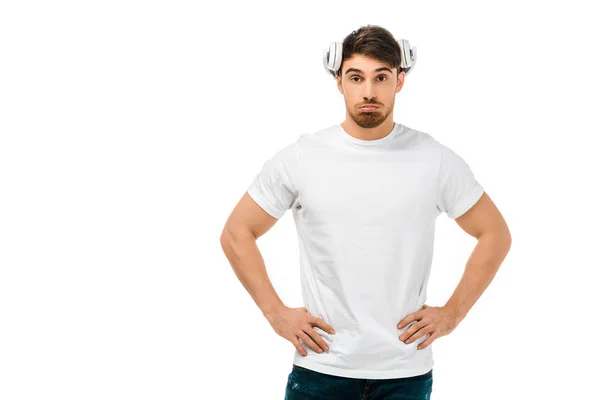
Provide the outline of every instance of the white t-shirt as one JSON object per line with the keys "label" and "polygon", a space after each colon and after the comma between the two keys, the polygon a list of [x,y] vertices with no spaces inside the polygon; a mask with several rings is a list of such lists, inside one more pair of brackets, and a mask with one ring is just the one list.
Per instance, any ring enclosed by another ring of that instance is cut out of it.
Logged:
{"label": "white t-shirt", "polygon": [[433,368],[432,345],[418,351],[416,347],[430,336],[426,335],[407,345],[398,338],[411,324],[399,330],[396,325],[407,315],[420,309],[425,302],[432,259],[436,219],[442,211],[450,218],[457,218],[476,203],[484,191],[464,159],[429,135],[396,122],[391,133],[377,140],[361,140],[350,135],[338,124],[314,133],[301,134],[295,142],[283,148],[265,163],[247,190],[258,205],[275,218],[281,218],[288,209],[292,209],[298,236],[302,293],[305,307],[313,315],[323,319],[335,329],[336,334],[330,334],[317,327],[313,327],[330,347],[328,352],[318,353],[302,343],[309,355],[303,357],[296,349],[292,363],[318,372],[349,378],[380,379],[408,377],[425,374]]}

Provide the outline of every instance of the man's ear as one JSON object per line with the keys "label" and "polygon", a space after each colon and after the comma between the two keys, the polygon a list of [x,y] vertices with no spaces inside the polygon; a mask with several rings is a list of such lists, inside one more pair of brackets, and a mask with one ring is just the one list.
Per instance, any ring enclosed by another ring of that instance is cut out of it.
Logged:
{"label": "man's ear", "polygon": [[398,76],[398,80],[397,82],[396,91],[394,92],[398,93],[401,89],[404,83],[405,74],[404,70],[403,72],[402,70]]}
{"label": "man's ear", "polygon": [[336,76],[336,82],[338,89],[341,94],[343,94],[342,81],[340,76]]}

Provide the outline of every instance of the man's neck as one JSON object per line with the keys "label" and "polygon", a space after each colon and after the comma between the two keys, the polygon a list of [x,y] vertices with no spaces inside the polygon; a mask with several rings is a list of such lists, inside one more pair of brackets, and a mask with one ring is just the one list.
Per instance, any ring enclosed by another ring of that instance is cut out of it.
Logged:
{"label": "man's neck", "polygon": [[394,121],[390,118],[377,127],[371,128],[363,128],[357,125],[354,121],[346,119],[345,121],[340,124],[341,126],[349,135],[361,140],[373,140],[380,139],[386,136],[391,133],[395,125]]}

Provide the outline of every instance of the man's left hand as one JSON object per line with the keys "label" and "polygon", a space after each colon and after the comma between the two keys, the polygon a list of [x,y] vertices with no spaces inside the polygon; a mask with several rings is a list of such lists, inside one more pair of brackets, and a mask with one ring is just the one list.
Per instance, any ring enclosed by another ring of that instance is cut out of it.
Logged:
{"label": "man's left hand", "polygon": [[398,337],[407,344],[412,342],[425,335],[430,334],[429,338],[418,345],[416,349],[420,350],[426,347],[439,337],[444,336],[452,332],[456,327],[460,320],[452,310],[446,307],[435,307],[424,305],[421,309],[406,316],[397,326],[400,329],[414,321],[417,321]]}

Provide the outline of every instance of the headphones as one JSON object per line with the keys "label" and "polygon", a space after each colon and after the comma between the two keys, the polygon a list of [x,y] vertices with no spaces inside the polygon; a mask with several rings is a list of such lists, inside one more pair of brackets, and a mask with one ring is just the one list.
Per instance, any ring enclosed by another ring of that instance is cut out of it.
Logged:
{"label": "headphones", "polygon": [[[331,43],[328,50],[324,49],[323,52],[323,61],[325,70],[335,78],[336,71],[341,67],[343,55],[342,53],[343,47],[343,42],[336,41]],[[407,75],[411,72],[416,62],[417,55],[415,46],[411,48],[408,40],[401,39],[397,41],[400,48],[401,60],[400,69]]]}

